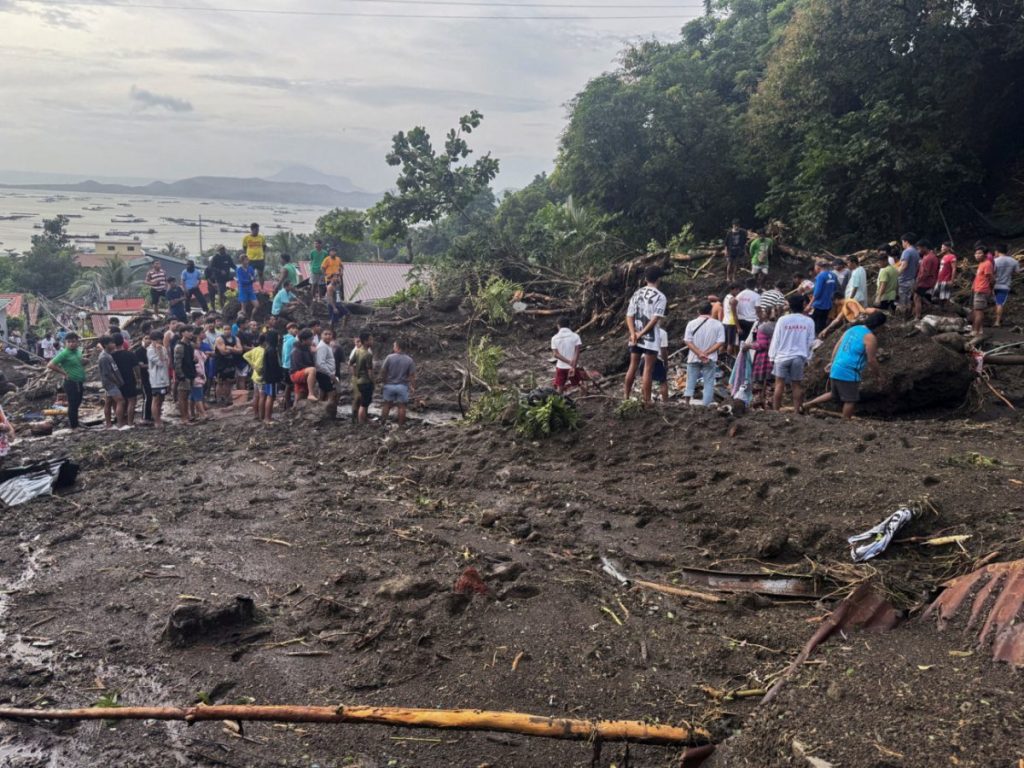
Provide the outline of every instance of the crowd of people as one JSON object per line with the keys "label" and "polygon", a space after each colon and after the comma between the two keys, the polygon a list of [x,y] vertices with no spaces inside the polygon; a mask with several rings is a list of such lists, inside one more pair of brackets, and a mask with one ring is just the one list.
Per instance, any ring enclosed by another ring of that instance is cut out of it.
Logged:
{"label": "crowd of people", "polygon": [[[336,417],[342,381],[351,380],[353,423],[367,423],[377,384],[381,387],[381,423],[386,424],[394,407],[399,425],[406,424],[407,406],[416,389],[416,365],[397,339],[380,367],[374,365],[374,337],[364,330],[347,345],[317,321],[304,325],[269,317],[263,325],[243,317],[230,324],[211,318],[196,324],[171,319],[166,325],[143,323],[135,341],[114,322],[109,333],[87,343],[96,345],[98,374],[104,400],[104,423],[107,428],[130,429],[138,424],[164,428],[164,405],[167,400],[176,408],[179,424],[187,425],[210,418],[208,408],[234,405],[240,397],[251,406],[253,419],[270,424],[277,404],[286,410],[302,399],[323,402],[329,414]],[[80,427],[79,411],[85,394],[86,368],[80,336],[69,332],[63,348],[48,362],[48,369],[63,377],[69,426]]]}
{"label": "crowd of people", "polygon": [[[664,273],[657,267],[647,269],[644,285],[631,296],[625,320],[628,332],[629,364],[624,383],[624,396],[630,399],[639,376],[642,402],[650,406],[656,384],[662,401],[667,402],[669,362],[677,354],[687,354],[683,403],[705,406],[714,403],[716,385],[732,399],[780,411],[788,388],[796,412],[837,401],[846,419],[854,415],[865,370],[881,381],[876,331],[893,315],[919,320],[925,310],[948,311],[959,261],[950,242],[942,243],[937,253],[927,241],[907,232],[897,244],[879,245],[874,257],[864,254],[816,262],[813,277],[798,273],[767,288],[775,242],[762,230],[752,238],[735,221],[723,240],[728,289],[724,296],[709,295],[686,326],[681,348],[672,353],[664,326],[668,301],[659,286]],[[974,248],[975,269],[969,310],[975,336],[981,335],[988,307],[995,307],[994,326],[1001,325],[1014,277],[1022,268],[1003,243],[991,247],[979,241]],[[579,361],[583,343],[564,318],[550,344],[556,363],[554,386],[561,393],[585,375]],[[848,324],[825,367],[829,378],[828,392],[805,401],[805,371],[812,356],[834,329]],[[876,257],[879,269],[872,296],[864,262]],[[750,258],[750,277],[742,283],[734,281],[742,259]],[[696,398],[698,384],[702,388],[700,400]]]}

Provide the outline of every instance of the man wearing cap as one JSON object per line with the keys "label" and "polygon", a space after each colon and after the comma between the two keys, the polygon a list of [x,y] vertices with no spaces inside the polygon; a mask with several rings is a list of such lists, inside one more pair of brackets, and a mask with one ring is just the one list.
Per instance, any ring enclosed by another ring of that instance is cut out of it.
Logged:
{"label": "man wearing cap", "polygon": [[194,259],[188,258],[186,267],[181,274],[181,286],[185,293],[184,306],[186,314],[191,311],[191,300],[194,296],[205,314],[208,310],[205,298],[200,289],[200,284],[202,277],[202,273],[197,268]]}

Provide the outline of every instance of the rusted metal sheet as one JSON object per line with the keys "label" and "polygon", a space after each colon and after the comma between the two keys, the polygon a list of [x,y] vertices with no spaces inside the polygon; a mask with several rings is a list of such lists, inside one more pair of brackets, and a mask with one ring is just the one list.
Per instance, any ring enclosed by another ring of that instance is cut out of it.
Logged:
{"label": "rusted metal sheet", "polygon": [[969,598],[974,595],[966,629],[973,630],[983,618],[984,623],[977,635],[976,644],[979,648],[990,647],[994,659],[1017,666],[1024,666],[1024,559],[1003,563],[991,563],[968,574],[953,579],[946,583],[944,590],[925,612],[925,617],[935,617],[939,631],[945,630]]}
{"label": "rusted metal sheet", "polygon": [[820,596],[815,582],[813,578],[715,571],[693,568],[683,568],[679,575],[681,581],[692,585],[703,586],[714,591],[731,592],[750,592],[773,597],[816,597]]}

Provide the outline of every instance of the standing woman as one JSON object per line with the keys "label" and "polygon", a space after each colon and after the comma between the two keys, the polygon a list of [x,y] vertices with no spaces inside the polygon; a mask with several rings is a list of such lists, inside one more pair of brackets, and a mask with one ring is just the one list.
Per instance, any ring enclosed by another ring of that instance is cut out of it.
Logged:
{"label": "standing woman", "polygon": [[167,349],[163,343],[163,333],[156,331],[150,335],[150,343],[147,350],[148,370],[152,399],[151,407],[154,424],[157,428],[163,428],[162,415],[162,406],[170,386],[170,359]]}

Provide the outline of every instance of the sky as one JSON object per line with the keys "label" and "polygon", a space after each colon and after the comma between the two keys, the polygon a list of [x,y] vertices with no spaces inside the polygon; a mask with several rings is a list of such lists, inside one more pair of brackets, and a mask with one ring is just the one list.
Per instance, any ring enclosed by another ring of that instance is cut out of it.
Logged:
{"label": "sky", "polygon": [[[589,79],[613,68],[625,44],[644,38],[675,39],[682,24],[700,12],[699,0],[504,0],[462,0],[443,4],[436,0],[49,0],[0,0],[0,166],[12,170],[173,180],[196,175],[265,176],[293,163],[348,177],[365,190],[380,191],[392,186],[397,172],[383,161],[394,132],[426,125],[438,146],[460,115],[478,108],[484,115],[483,125],[469,140],[477,153],[490,151],[503,165],[496,188],[517,188],[552,167],[569,102]],[[391,14],[382,17],[323,14]]]}

